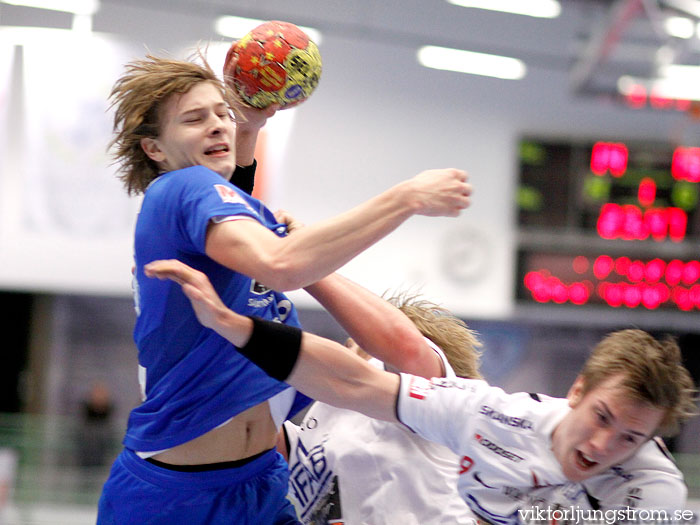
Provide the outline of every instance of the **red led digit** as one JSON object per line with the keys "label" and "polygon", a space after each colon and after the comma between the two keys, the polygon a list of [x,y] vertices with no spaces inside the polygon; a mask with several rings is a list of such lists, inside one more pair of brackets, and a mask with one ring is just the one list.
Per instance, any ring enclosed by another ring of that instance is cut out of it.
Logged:
{"label": "red led digit", "polygon": [[621,208],[623,209],[624,219],[622,234],[622,238],[626,240],[638,240],[645,239],[649,234],[648,229],[644,226],[642,211],[637,207],[633,205],[625,205]]}
{"label": "red led digit", "polygon": [[585,284],[580,282],[577,282],[572,284],[569,288],[569,297],[572,303],[578,305],[584,304],[588,301],[590,293],[588,288]]}
{"label": "red led digit", "polygon": [[614,263],[612,257],[605,255],[601,255],[595,259],[593,270],[595,277],[601,280],[605,279],[613,269]]}
{"label": "red led digit", "polygon": [[599,142],[594,144],[591,155],[590,167],[592,172],[597,175],[602,175],[607,172],[609,163],[609,147],[608,143]]}
{"label": "red led digit", "polygon": [[700,148],[696,147],[679,147],[674,150],[672,159],[671,172],[673,177],[678,180],[686,180],[690,182],[700,182]]}
{"label": "red led digit", "polygon": [[695,260],[689,262],[684,265],[682,273],[682,282],[687,285],[695,283],[700,277],[700,261]]}
{"label": "red led digit", "polygon": [[655,181],[649,177],[644,177],[640,182],[638,192],[638,199],[640,203],[643,207],[647,208],[653,204],[655,200],[657,187]]}
{"label": "red led digit", "polygon": [[693,303],[690,297],[689,291],[686,289],[678,286],[673,288],[672,293],[672,298],[673,302],[677,305],[680,310],[687,311],[692,310],[693,306]]}
{"label": "red led digit", "polygon": [[602,206],[597,225],[598,234],[605,239],[616,239],[624,223],[624,213],[622,209],[619,205],[612,203],[607,203]]}
{"label": "red led digit", "polygon": [[630,285],[626,284],[623,289],[623,300],[625,305],[630,308],[634,308],[638,307],[641,302],[642,296],[641,287],[636,285]]}
{"label": "red led digit", "polygon": [[670,261],[667,265],[665,275],[665,280],[668,285],[673,286],[677,285],[680,281],[682,277],[684,266],[683,262],[677,259],[675,259]]}
{"label": "red led digit", "polygon": [[650,309],[654,309],[658,307],[661,303],[661,297],[659,292],[655,287],[649,286],[645,286],[642,291],[642,304],[645,308]]}
{"label": "red led digit", "polygon": [[623,302],[623,289],[621,284],[611,284],[605,288],[604,293],[604,299],[610,306],[617,307],[621,306]]}
{"label": "red led digit", "polygon": [[668,230],[668,213],[666,208],[652,208],[645,211],[644,216],[644,221],[650,233],[655,241],[661,241],[666,238]]}
{"label": "red led digit", "polygon": [[670,239],[675,242],[680,242],[685,238],[687,225],[687,215],[685,211],[679,208],[668,208],[669,234]]}
{"label": "red led digit", "polygon": [[631,261],[629,257],[623,256],[615,259],[615,270],[618,275],[622,276],[626,276],[630,265]]}
{"label": "red led digit", "polygon": [[661,303],[668,301],[670,297],[670,291],[669,287],[662,283],[657,283],[654,287],[658,294]]}
{"label": "red led digit", "polygon": [[599,176],[609,172],[615,177],[619,177],[623,175],[627,169],[628,155],[628,150],[625,144],[619,143],[598,142],[594,144],[591,155],[590,168],[593,173]]}
{"label": "red led digit", "polygon": [[645,281],[652,283],[659,281],[663,277],[666,265],[664,261],[658,258],[649,261],[646,265],[645,270]]}
{"label": "red led digit", "polygon": [[630,281],[634,282],[638,282],[643,280],[645,276],[645,265],[641,261],[637,260],[630,264],[628,268],[627,275]]}
{"label": "red led digit", "polygon": [[621,177],[627,171],[628,151],[626,146],[621,143],[610,144],[610,156],[609,167],[611,174],[615,177]]}

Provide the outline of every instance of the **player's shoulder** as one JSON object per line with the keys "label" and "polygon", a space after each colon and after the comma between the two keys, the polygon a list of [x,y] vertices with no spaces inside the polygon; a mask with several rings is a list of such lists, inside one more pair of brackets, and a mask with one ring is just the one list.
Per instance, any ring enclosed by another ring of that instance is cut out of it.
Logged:
{"label": "player's shoulder", "polygon": [[621,469],[632,471],[639,471],[662,472],[682,479],[682,475],[666,445],[660,437],[654,437],[648,441],[631,457],[619,466]]}
{"label": "player's shoulder", "polygon": [[569,410],[566,400],[543,395],[524,392],[508,393],[501,389],[491,388],[481,400],[477,408],[477,417],[489,425],[493,429],[503,433],[513,433],[517,435],[548,436],[556,424],[565,414]]}

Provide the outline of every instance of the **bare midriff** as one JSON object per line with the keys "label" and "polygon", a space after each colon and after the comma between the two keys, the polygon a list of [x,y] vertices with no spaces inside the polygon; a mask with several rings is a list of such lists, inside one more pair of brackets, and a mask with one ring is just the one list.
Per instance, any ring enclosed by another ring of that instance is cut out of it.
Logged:
{"label": "bare midriff", "polygon": [[271,416],[268,403],[264,402],[244,411],[225,424],[206,433],[192,440],[155,455],[153,459],[172,465],[198,465],[241,460],[275,447],[277,440],[277,430]]}

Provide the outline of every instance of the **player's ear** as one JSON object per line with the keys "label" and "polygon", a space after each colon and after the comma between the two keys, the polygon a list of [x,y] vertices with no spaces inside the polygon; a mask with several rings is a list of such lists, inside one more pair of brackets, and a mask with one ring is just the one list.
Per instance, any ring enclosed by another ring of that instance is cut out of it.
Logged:
{"label": "player's ear", "polygon": [[164,152],[161,149],[157,139],[147,137],[141,139],[140,142],[141,147],[148,157],[155,162],[159,163],[164,161],[166,157]]}
{"label": "player's ear", "polygon": [[567,395],[568,402],[570,407],[573,408],[578,405],[583,397],[584,383],[584,378],[579,375],[571,386]]}

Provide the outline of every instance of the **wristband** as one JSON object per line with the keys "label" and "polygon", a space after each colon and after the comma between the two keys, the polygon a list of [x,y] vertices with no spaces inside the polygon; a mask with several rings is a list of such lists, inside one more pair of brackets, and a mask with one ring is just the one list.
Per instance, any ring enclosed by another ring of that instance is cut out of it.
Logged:
{"label": "wristband", "polygon": [[268,376],[283,382],[291,373],[298,358],[301,347],[302,329],[262,319],[254,316],[249,316],[253,323],[253,330],[249,340],[243,347],[238,348],[239,352],[265,372]]}
{"label": "wristband", "polygon": [[243,167],[237,165],[231,177],[230,182],[250,195],[252,194],[254,187],[254,180],[257,164],[255,158],[252,165]]}

